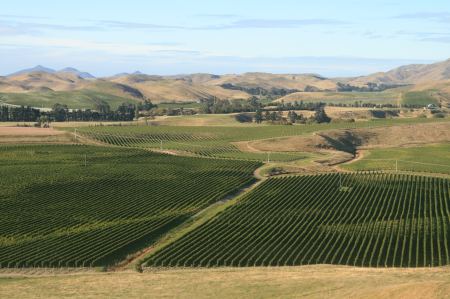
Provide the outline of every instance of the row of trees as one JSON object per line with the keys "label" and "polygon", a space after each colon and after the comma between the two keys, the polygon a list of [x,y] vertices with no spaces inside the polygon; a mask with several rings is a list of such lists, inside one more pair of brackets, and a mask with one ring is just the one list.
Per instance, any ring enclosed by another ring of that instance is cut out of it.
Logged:
{"label": "row of trees", "polygon": [[200,113],[211,114],[233,113],[244,112],[254,112],[262,106],[258,98],[257,97],[253,97],[247,100],[223,100],[216,98],[203,99],[201,102]]}
{"label": "row of trees", "polygon": [[260,87],[249,87],[237,85],[235,85],[231,83],[226,83],[221,85],[222,88],[232,90],[238,90],[243,91],[252,95],[267,96],[277,96],[275,97],[285,96],[292,93],[298,92],[301,90],[295,89],[277,88],[273,87],[269,89],[267,89]]}
{"label": "row of trees", "polygon": [[30,107],[22,106],[19,107],[3,105],[4,106],[0,106],[0,121],[20,121],[31,122],[36,121],[40,118],[41,114],[39,110]]}
{"label": "row of trees", "polygon": [[51,121],[55,121],[59,122],[64,121],[131,121],[136,117],[137,109],[136,105],[123,103],[116,110],[112,110],[108,104],[102,103],[96,105],[96,110],[87,109],[83,110],[79,109],[75,110],[69,110],[67,105],[57,104],[54,105],[51,112],[48,116]]}
{"label": "row of trees", "polygon": [[244,112],[255,112],[259,109],[262,109],[270,111],[282,111],[301,110],[305,110],[314,111],[321,108],[325,106],[326,104],[322,102],[306,102],[306,103],[302,101],[298,102],[296,101],[292,103],[291,102],[287,103],[282,102],[278,103],[270,103],[265,105],[261,103],[260,99],[256,97],[252,97],[247,100],[223,100],[215,98],[201,100],[200,113],[209,114],[237,113]]}
{"label": "row of trees", "polygon": [[254,117],[254,121],[257,123],[261,123],[264,121],[269,121],[273,123],[288,124],[299,123],[303,124],[308,123],[328,123],[332,120],[326,113],[322,106],[315,110],[315,113],[308,118],[303,116],[303,114],[299,114],[294,111],[289,111],[286,118],[284,117],[282,111],[272,111],[265,110],[264,112],[260,109],[257,110]]}
{"label": "row of trees", "polygon": [[282,101],[278,103],[271,103],[267,105],[265,109],[268,110],[275,111],[273,110],[281,111],[302,110],[306,110],[313,111],[317,110],[326,106],[326,103],[322,102],[314,102],[294,101],[293,103],[289,102],[288,103],[284,103],[284,101]]}
{"label": "row of trees", "polygon": [[[399,108],[418,109],[422,108],[425,106],[422,104],[400,104],[402,105],[386,103],[380,104],[371,103],[367,102],[365,103],[361,101],[355,101],[352,103],[341,103],[337,102],[335,103],[331,103],[331,102],[326,104],[327,106],[336,107],[354,107],[359,108],[357,107],[368,108]],[[440,103],[437,107],[441,107]]]}
{"label": "row of trees", "polygon": [[262,109],[272,111],[281,111],[304,110],[315,111],[326,106],[335,107],[373,108],[407,108],[411,109],[416,108],[423,108],[423,105],[405,104],[399,105],[387,103],[378,104],[360,101],[349,102],[345,103],[339,102],[327,102],[329,103],[321,102],[311,102],[297,101],[285,103],[283,101],[276,103],[272,102],[267,104],[262,104],[259,98],[255,96],[247,100],[223,100],[215,98],[201,100],[201,106],[199,110],[200,113],[211,114],[233,113],[248,112],[255,112],[259,109]]}
{"label": "row of trees", "polygon": [[87,109],[70,109],[65,105],[57,103],[53,105],[52,109],[49,111],[41,111],[41,110],[25,106],[16,107],[14,106],[4,105],[0,107],[0,121],[33,122],[40,122],[44,118],[45,122],[54,121],[58,122],[69,121],[130,121],[134,119],[139,111],[139,109],[145,110],[153,109],[154,105],[147,101],[137,106],[132,104],[122,103],[116,110],[112,110],[108,104],[104,103],[100,103],[96,105],[95,110]]}

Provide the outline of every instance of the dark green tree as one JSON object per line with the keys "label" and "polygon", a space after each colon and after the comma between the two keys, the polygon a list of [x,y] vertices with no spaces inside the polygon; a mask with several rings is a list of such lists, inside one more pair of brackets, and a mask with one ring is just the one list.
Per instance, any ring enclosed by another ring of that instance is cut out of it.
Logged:
{"label": "dark green tree", "polygon": [[263,118],[261,109],[258,108],[256,111],[255,116],[254,118],[256,123],[258,123],[258,124],[262,122]]}
{"label": "dark green tree", "polygon": [[315,113],[313,116],[314,121],[318,123],[329,123],[331,120],[326,113],[323,107],[319,107],[321,108],[316,109]]}
{"label": "dark green tree", "polygon": [[294,111],[289,111],[288,116],[289,121],[292,123],[296,123],[298,116],[296,112]]}

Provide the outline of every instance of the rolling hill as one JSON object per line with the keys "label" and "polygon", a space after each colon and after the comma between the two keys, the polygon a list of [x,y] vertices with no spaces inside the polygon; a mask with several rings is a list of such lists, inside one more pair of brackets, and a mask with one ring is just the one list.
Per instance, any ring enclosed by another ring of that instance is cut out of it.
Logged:
{"label": "rolling hill", "polygon": [[[82,94],[101,94],[104,101],[114,102],[113,107],[118,101],[131,102],[138,102],[148,98],[155,103],[197,101],[208,98],[231,99],[245,99],[255,95],[270,95],[280,100],[289,101],[301,100],[306,101],[342,101],[346,102],[363,101],[386,103],[450,103],[450,60],[431,64],[417,64],[404,66],[385,72],[374,73],[370,75],[351,78],[328,78],[315,74],[288,74],[252,73],[217,75],[201,73],[170,76],[147,75],[140,72],[118,74],[112,77],[96,78],[90,74],[70,67],[58,71],[42,66],[24,70],[0,78],[0,94],[3,94],[2,101],[11,104],[44,106],[51,102],[50,98],[55,98],[62,103],[68,102],[69,106],[78,104],[72,99]],[[74,106],[70,108],[81,108],[90,102],[95,103],[95,98],[78,107]],[[375,86],[377,91],[369,91]]]}
{"label": "rolling hill", "polygon": [[391,84],[416,84],[420,83],[441,81],[446,80],[450,80],[450,58],[448,60],[441,62],[430,64],[415,64],[403,66],[394,69],[387,72],[381,72],[365,76],[354,78],[350,78],[347,82],[352,85],[365,85],[369,82]]}

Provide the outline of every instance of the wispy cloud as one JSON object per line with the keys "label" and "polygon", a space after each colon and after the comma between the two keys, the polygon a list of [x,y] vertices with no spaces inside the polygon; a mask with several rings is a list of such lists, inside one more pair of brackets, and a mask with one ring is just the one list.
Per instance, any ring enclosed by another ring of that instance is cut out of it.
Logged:
{"label": "wispy cloud", "polygon": [[103,29],[93,25],[66,25],[47,23],[25,22],[18,21],[12,20],[0,20],[0,35],[38,35],[42,34],[44,30],[61,31],[90,31],[94,30],[98,31]]}
{"label": "wispy cloud", "polygon": [[316,25],[338,25],[349,24],[346,22],[329,19],[240,19],[235,21],[223,24],[196,26],[187,26],[167,25],[147,23],[127,22],[108,20],[104,20],[98,23],[99,26],[111,29],[119,29],[128,30],[132,29],[139,30],[215,30],[238,29],[263,29],[272,28],[276,29],[297,28]]}
{"label": "wispy cloud", "polygon": [[405,36],[414,38],[418,41],[427,42],[450,43],[450,31],[449,33],[443,32],[417,32],[401,31],[397,31],[395,34],[398,36]]}
{"label": "wispy cloud", "polygon": [[[26,22],[13,19],[2,20],[0,15],[0,35],[9,35],[20,34],[37,35],[47,31],[86,31],[90,32],[95,31],[132,30],[150,31],[167,30],[217,30],[240,29],[281,29],[300,28],[308,26],[331,25],[343,25],[348,23],[343,21],[332,19],[239,19],[220,24],[210,24],[194,26],[156,24],[152,23],[131,22],[112,20],[90,21],[80,24],[60,24],[52,22]],[[237,17],[234,15],[220,15],[223,17],[232,18]]]}
{"label": "wispy cloud", "polygon": [[446,43],[450,43],[450,35],[441,35],[443,36],[429,37],[421,39],[421,41],[429,42]]}
{"label": "wispy cloud", "polygon": [[45,17],[36,16],[22,15],[18,15],[4,14],[0,14],[0,18],[17,19],[22,19],[20,20],[27,19],[33,19],[40,20],[49,19],[51,18]]}
{"label": "wispy cloud", "polygon": [[362,34],[362,35],[367,38],[372,39],[379,39],[385,37],[384,35],[377,33],[373,31],[368,30],[366,31]]}
{"label": "wispy cloud", "polygon": [[299,28],[307,26],[320,25],[343,25],[348,23],[343,21],[332,19],[240,19],[227,24],[206,26],[195,28],[198,29],[219,30],[228,29],[260,29],[275,28],[273,29]]}
{"label": "wispy cloud", "polygon": [[231,18],[238,18],[241,16],[234,14],[197,14],[193,16],[196,17],[213,18],[222,18],[226,19]]}
{"label": "wispy cloud", "polygon": [[176,44],[164,43],[127,44],[127,47],[123,47],[123,44],[117,43],[106,43],[74,39],[53,38],[38,36],[13,36],[3,38],[0,42],[0,47],[9,47],[14,46],[17,48],[32,47],[50,49],[63,49],[75,51],[95,52],[107,54],[122,55],[138,55],[143,56],[155,54],[165,54],[169,53],[178,54],[184,53],[189,54],[195,54],[199,52],[188,49]]}
{"label": "wispy cloud", "polygon": [[39,33],[39,32],[40,31],[35,28],[21,25],[22,24],[12,24],[8,22],[6,22],[0,21],[0,36],[4,36],[25,35],[35,35]]}
{"label": "wispy cloud", "polygon": [[398,19],[402,19],[421,20],[430,20],[432,21],[446,23],[450,23],[450,12],[419,12],[415,13],[405,14],[398,15],[393,18]]}
{"label": "wispy cloud", "polygon": [[119,29],[142,29],[146,30],[151,29],[149,30],[156,29],[188,29],[187,27],[171,25],[165,25],[148,23],[128,22],[120,21],[108,20],[104,20],[97,23],[100,28]]}

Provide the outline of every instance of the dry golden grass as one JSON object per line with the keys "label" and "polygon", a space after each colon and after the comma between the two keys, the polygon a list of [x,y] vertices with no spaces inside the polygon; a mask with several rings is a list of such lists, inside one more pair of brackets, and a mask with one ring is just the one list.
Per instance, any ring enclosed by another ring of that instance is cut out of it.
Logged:
{"label": "dry golden grass", "polygon": [[167,101],[177,101],[179,102],[196,100],[202,98],[214,96],[218,98],[225,98],[229,99],[238,98],[247,98],[250,96],[246,93],[241,91],[224,89],[219,86],[199,84],[183,80],[176,80],[165,78],[160,78],[156,79],[146,78],[142,80],[136,80],[134,76],[125,76],[116,78],[111,81],[128,85],[136,88],[155,103]]}
{"label": "dry golden grass", "polygon": [[56,130],[52,128],[45,128],[23,127],[12,127],[0,126],[0,144],[8,144],[41,143],[74,143],[74,138],[70,133]]}
{"label": "dry golden grass", "polygon": [[93,273],[86,273],[63,275],[53,275],[49,274],[40,276],[6,275],[0,276],[0,298],[7,298],[301,298],[435,298],[450,298],[450,270],[447,266],[443,268],[401,269],[375,269],[320,265],[314,266],[267,268],[176,269],[164,270],[154,270],[140,274],[135,272]]}
{"label": "dry golden grass", "polygon": [[397,101],[400,96],[400,92],[394,89],[381,92],[298,92],[289,94],[275,101],[279,102],[284,101],[285,103],[297,101],[312,102],[331,102],[352,104],[356,101],[362,101],[374,103],[392,103]]}
{"label": "dry golden grass", "polygon": [[429,123],[410,125],[393,126],[388,128],[381,127],[377,128],[368,128],[337,130],[332,130],[316,134],[304,136],[297,136],[240,142],[236,143],[239,148],[243,151],[265,151],[290,152],[294,151],[299,152],[316,152],[322,149],[332,149],[331,145],[323,136],[329,137],[333,139],[347,138],[348,133],[360,142],[359,148],[395,147],[422,144],[438,143],[450,141],[450,122],[444,122],[442,123]]}
{"label": "dry golden grass", "polygon": [[180,126],[262,126],[252,122],[242,123],[236,120],[235,115],[237,114],[197,114],[199,115],[179,116],[165,116],[157,117],[153,120],[151,120],[148,122],[159,125]]}
{"label": "dry golden grass", "polygon": [[211,85],[220,85],[229,83],[246,87],[252,87],[259,86],[266,89],[276,88],[293,89],[303,90],[308,86],[313,86],[320,89],[335,90],[336,88],[336,84],[333,80],[321,78],[313,75],[305,74],[277,74],[250,72],[252,73],[236,74],[230,74],[222,76],[220,78],[208,81],[206,84]]}
{"label": "dry golden grass", "polygon": [[40,90],[41,88],[45,88],[53,90],[65,90],[63,91],[73,90],[79,88],[84,81],[76,76],[76,75],[68,73],[61,73],[53,74],[42,72],[32,72],[34,73],[29,73],[17,75],[5,78],[3,81],[5,84],[4,88],[1,89],[2,92],[26,92],[34,90]]}
{"label": "dry golden grass", "polygon": [[445,80],[449,78],[447,71],[450,65],[450,59],[448,60],[431,64],[422,64],[408,65],[393,69],[387,72],[381,72],[372,74],[370,75],[353,78],[348,82],[353,85],[360,85],[369,82],[385,82],[413,84]]}
{"label": "dry golden grass", "polygon": [[358,135],[363,136],[364,140],[360,148],[383,148],[405,146],[413,146],[422,144],[426,144],[448,142],[450,141],[450,122],[444,122],[442,123],[429,123],[398,126],[394,126],[387,128],[357,129],[353,131]]}

